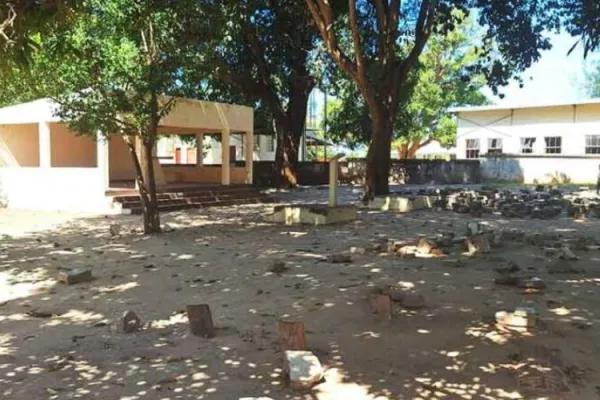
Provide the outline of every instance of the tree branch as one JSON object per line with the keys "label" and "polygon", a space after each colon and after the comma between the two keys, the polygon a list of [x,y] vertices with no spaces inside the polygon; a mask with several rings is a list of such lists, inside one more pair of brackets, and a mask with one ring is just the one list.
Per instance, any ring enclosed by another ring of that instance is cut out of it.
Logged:
{"label": "tree branch", "polygon": [[[307,5],[323,39],[330,55],[342,70],[353,78],[371,110],[375,110],[380,109],[377,102],[375,90],[366,77],[364,70],[359,73],[359,69],[364,68],[364,63],[355,63],[343,52],[338,43],[336,35],[333,29],[333,15],[331,6],[328,0],[306,0]],[[351,13],[356,12],[355,4],[355,0],[348,0],[351,7]],[[358,61],[362,56],[360,53],[361,48],[355,48],[356,57]]]}
{"label": "tree branch", "polygon": [[259,74],[261,80],[264,88],[264,99],[270,107],[274,115],[278,117],[284,116],[284,112],[275,91],[272,86],[271,78],[271,74],[265,59],[263,51],[256,33],[254,25],[249,20],[246,32],[246,37],[248,41],[248,44],[255,60]]}
{"label": "tree branch", "polygon": [[355,57],[357,69],[357,73],[360,80],[366,80],[365,68],[364,67],[364,62],[361,45],[359,28],[358,25],[358,19],[356,7],[356,0],[349,0],[349,7],[350,25],[351,29],[354,48]]}

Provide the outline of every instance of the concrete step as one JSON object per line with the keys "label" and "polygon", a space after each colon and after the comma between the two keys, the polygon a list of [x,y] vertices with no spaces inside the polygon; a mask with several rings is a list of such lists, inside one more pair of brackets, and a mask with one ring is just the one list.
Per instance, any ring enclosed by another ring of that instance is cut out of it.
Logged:
{"label": "concrete step", "polygon": [[[218,201],[210,201],[198,203],[198,202],[182,204],[159,204],[158,206],[159,212],[172,212],[190,209],[213,207],[222,207],[249,204],[263,204],[272,202],[272,199],[265,200],[261,198],[251,198],[247,199],[242,199]],[[127,213],[136,214],[142,214],[142,209],[141,204],[138,206],[126,208]]]}

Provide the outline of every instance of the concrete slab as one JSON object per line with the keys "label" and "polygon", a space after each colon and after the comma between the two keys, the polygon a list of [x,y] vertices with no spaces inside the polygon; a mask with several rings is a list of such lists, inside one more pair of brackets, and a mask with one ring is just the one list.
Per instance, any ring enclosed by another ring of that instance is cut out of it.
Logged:
{"label": "concrete slab", "polygon": [[305,224],[314,225],[320,225],[337,224],[349,222],[356,220],[357,216],[357,207],[352,205],[347,205],[331,207],[327,205],[303,204],[296,205],[284,205],[275,207],[273,213],[264,217],[268,222],[281,223],[287,225]]}
{"label": "concrete slab", "polygon": [[401,213],[424,209],[430,209],[434,207],[435,198],[432,196],[406,196],[391,195],[387,196],[382,196],[376,197],[367,204],[366,208],[373,210],[385,211]]}

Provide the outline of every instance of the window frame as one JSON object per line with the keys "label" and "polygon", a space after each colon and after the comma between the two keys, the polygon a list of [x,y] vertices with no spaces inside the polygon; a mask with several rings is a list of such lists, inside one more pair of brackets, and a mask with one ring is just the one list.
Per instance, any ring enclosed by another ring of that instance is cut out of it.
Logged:
{"label": "window frame", "polygon": [[[562,136],[545,136],[544,139],[544,153],[547,154],[562,154]],[[558,140],[558,145],[554,144],[554,145],[549,144],[549,141],[554,140]]]}
{"label": "window frame", "polygon": [[[465,139],[465,158],[468,159],[476,159],[480,158],[481,145],[480,140],[481,139]],[[469,147],[469,143],[476,144],[476,147]]]}
{"label": "window frame", "polygon": [[[537,137],[520,137],[520,154],[534,154],[535,152],[535,145],[537,142]],[[526,142],[527,140],[531,140],[531,144],[529,147],[525,147]],[[529,150],[530,151],[525,151],[525,150]]]}
{"label": "window frame", "polygon": [[[503,142],[502,138],[488,138],[488,147],[487,154],[491,156],[495,156],[502,155],[503,153]],[[492,147],[492,145],[493,141],[496,141],[496,145],[500,144],[498,145],[500,146]]]}
{"label": "window frame", "polygon": [[[600,154],[600,135],[585,135],[585,154],[593,155],[597,155]],[[595,140],[596,144],[589,144],[589,139]],[[594,151],[588,151],[590,150],[596,150]]]}

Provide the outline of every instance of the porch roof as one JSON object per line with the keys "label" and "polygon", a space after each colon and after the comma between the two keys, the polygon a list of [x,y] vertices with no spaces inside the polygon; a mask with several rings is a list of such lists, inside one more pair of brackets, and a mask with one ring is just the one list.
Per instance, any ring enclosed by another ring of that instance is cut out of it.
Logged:
{"label": "porch roof", "polygon": [[[176,103],[168,115],[161,120],[160,125],[161,131],[171,133],[201,133],[205,132],[209,133],[232,132],[253,132],[253,111],[251,107],[213,102],[209,102],[185,98],[176,98]],[[14,105],[0,109],[0,125],[37,123],[42,122],[62,122],[56,114],[59,105],[48,97],[30,102]],[[161,101],[167,102],[171,97],[162,96]]]}

